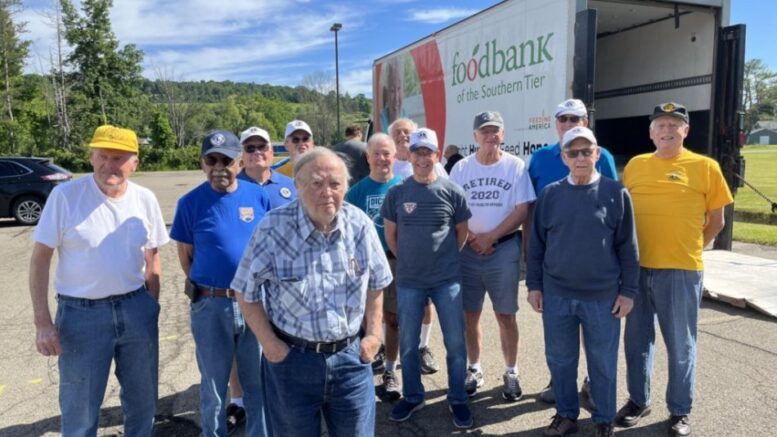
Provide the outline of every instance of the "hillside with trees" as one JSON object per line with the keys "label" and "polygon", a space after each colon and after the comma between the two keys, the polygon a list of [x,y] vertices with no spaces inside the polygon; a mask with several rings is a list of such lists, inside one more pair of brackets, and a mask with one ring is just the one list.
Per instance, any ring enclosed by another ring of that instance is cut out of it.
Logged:
{"label": "hillside with trees", "polygon": [[[336,97],[333,77],[322,72],[313,72],[297,87],[225,81],[184,81],[165,71],[156,71],[152,80],[142,76],[143,51],[132,44],[121,44],[113,33],[109,16],[113,0],[82,0],[78,9],[71,0],[60,0],[58,9],[48,18],[56,33],[56,40],[47,62],[50,67],[44,74],[23,74],[30,43],[25,40],[26,25],[17,19],[22,6],[21,0],[2,0],[0,6],[0,96],[2,107],[0,118],[0,155],[25,155],[48,156],[74,171],[88,171],[87,145],[96,126],[107,123],[136,130],[143,143],[141,152],[142,170],[196,168],[200,139],[212,129],[226,129],[237,133],[253,124],[265,128],[275,142],[281,142],[285,123],[296,118],[304,119],[312,126],[318,144],[331,144],[343,138],[336,130]],[[373,103],[363,95],[352,96],[340,95],[342,127],[352,122],[367,122]]]}

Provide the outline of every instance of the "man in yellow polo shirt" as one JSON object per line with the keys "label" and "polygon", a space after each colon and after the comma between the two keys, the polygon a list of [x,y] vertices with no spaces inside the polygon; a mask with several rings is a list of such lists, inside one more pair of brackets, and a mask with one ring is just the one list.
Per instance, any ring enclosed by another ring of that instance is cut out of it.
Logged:
{"label": "man in yellow polo shirt", "polygon": [[674,102],[656,106],[650,118],[650,137],[656,148],[655,152],[634,157],[626,166],[623,180],[633,199],[640,254],[640,290],[634,302],[634,311],[627,316],[624,341],[626,358],[629,400],[618,412],[615,423],[623,427],[632,427],[650,412],[650,389],[655,343],[655,321],[656,317],[667,349],[669,376],[666,399],[671,416],[669,422],[669,436],[687,436],[691,434],[689,415],[692,407],[695,377],[698,311],[702,295],[703,266],[702,251],[724,226],[724,207],[734,201],[716,160],[688,151],[682,144],[689,131],[687,108]]}
{"label": "man in yellow polo shirt", "polygon": [[293,120],[287,124],[285,131],[285,136],[284,145],[289,154],[289,159],[274,170],[289,177],[293,177],[293,166],[297,159],[303,154],[315,147],[312,131],[308,124],[301,120]]}

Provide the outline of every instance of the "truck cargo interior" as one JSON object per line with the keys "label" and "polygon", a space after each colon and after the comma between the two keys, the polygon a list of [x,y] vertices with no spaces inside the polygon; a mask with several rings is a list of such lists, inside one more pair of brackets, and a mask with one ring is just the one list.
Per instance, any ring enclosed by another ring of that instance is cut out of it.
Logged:
{"label": "truck cargo interior", "polygon": [[580,97],[592,104],[594,111],[592,118],[598,138],[615,156],[619,166],[636,154],[654,150],[648,135],[648,117],[655,105],[667,101],[681,102],[689,109],[691,130],[686,145],[693,150],[709,154],[712,146],[712,111],[714,94],[716,49],[721,8],[709,6],[698,6],[669,2],[643,1],[618,1],[591,0],[576,18],[576,34],[579,44],[581,33],[588,35],[582,40],[594,38],[595,44],[576,51],[575,70],[575,82],[586,82],[591,93],[582,88],[574,94],[588,94]]}

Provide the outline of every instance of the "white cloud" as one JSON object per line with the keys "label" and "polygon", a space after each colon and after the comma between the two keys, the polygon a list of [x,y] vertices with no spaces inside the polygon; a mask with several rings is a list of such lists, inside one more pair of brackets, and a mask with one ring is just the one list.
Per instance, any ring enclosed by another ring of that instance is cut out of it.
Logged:
{"label": "white cloud", "polygon": [[365,68],[363,69],[351,70],[342,77],[340,81],[341,83],[341,93],[348,93],[352,96],[355,96],[359,94],[363,94],[369,97],[372,95],[372,68]]}
{"label": "white cloud", "polygon": [[408,20],[430,24],[438,24],[467,17],[474,14],[479,11],[472,9],[449,8],[436,8],[438,9],[415,10],[410,11],[411,15]]}

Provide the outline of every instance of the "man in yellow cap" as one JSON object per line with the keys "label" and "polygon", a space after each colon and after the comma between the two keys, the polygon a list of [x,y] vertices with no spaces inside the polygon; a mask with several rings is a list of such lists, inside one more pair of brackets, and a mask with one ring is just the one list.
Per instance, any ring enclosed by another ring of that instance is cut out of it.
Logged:
{"label": "man in yellow cap", "polygon": [[[34,244],[29,277],[36,332],[36,348],[43,356],[59,356],[61,427],[62,435],[96,435],[100,408],[105,392],[111,364],[115,360],[115,373],[122,387],[121,400],[124,417],[124,434],[134,436],[152,436],[158,389],[158,327],[160,279],[160,260],[158,248],[169,240],[159,205],[152,191],[128,181],[138,164],[138,143],[134,131],[105,125],[97,128],[89,147],[93,173],[55,187],[48,199],[33,235]],[[49,269],[55,248],[59,255],[54,281],[58,304],[54,324],[48,306]]]}

